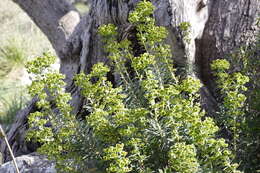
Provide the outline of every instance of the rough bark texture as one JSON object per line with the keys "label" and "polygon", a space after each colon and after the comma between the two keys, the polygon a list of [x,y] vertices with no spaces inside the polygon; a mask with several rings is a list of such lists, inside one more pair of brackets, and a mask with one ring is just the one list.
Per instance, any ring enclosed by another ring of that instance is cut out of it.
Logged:
{"label": "rough bark texture", "polygon": [[[161,0],[151,0],[156,7],[155,17],[158,24],[167,27],[169,34],[167,41],[171,46],[173,57],[176,63],[181,66],[185,65],[192,66],[198,65],[199,75],[192,67],[192,73],[199,76],[205,84],[202,90],[204,105],[208,110],[213,110],[215,103],[211,91],[207,89],[208,85],[212,90],[209,64],[212,59],[223,57],[231,51],[247,40],[247,34],[253,33],[253,24],[257,16],[257,11],[259,8],[259,0]],[[104,24],[112,23],[118,26],[122,35],[128,32],[129,24],[127,20],[128,14],[139,0],[92,0],[92,4],[91,11],[79,21],[79,18],[76,12],[71,12],[72,7],[62,0],[47,0],[43,1],[31,0],[17,0],[16,2],[25,10],[48,37],[56,51],[61,61],[61,67],[60,71],[66,75],[67,91],[72,93],[73,99],[71,103],[74,107],[74,111],[77,115],[82,113],[82,105],[84,101],[79,94],[79,90],[74,84],[72,79],[75,74],[81,71],[88,73],[95,62],[102,61],[108,63],[107,55],[102,48],[103,44],[100,37],[97,33],[98,27]],[[28,145],[24,140],[24,136],[27,125],[27,115],[35,110],[34,101],[28,107],[17,115],[17,120],[7,135],[12,146],[16,156],[32,152],[35,148]],[[190,44],[186,44],[183,40],[181,33],[178,26],[183,22],[189,22],[191,25]],[[5,144],[1,143],[1,151],[4,156],[4,161],[9,160],[8,153]],[[65,27],[60,28],[63,21],[65,21]]]}
{"label": "rough bark texture", "polygon": [[56,51],[59,56],[64,44],[80,20],[80,15],[72,5],[66,1],[62,0],[46,0],[42,1],[34,0],[12,0],[16,3],[26,12],[47,37]]}
{"label": "rough bark texture", "polygon": [[227,1],[221,0],[213,1],[210,8],[210,16],[206,24],[203,34],[201,38],[196,40],[196,62],[199,67],[200,73],[200,78],[209,89],[212,92],[214,88],[214,83],[210,68],[210,64],[213,60],[221,58],[225,58],[234,50],[238,48],[244,44],[254,41],[257,30],[256,21],[259,16],[260,2],[257,0],[231,0]]}

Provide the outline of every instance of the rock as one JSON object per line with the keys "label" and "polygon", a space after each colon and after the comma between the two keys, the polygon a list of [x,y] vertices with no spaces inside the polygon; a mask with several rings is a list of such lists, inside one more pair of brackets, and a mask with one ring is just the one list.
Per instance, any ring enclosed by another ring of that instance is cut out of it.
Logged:
{"label": "rock", "polygon": [[[21,157],[16,157],[16,160],[20,173],[56,173],[55,166],[55,164],[47,159],[45,156],[40,155],[36,153],[32,153],[32,154],[20,156]],[[0,166],[0,173],[16,173],[15,167],[14,166],[13,161],[10,161]]]}

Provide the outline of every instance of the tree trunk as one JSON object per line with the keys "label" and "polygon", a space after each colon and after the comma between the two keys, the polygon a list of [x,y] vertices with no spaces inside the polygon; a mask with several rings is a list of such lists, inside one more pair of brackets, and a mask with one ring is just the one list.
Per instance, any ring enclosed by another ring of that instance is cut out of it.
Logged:
{"label": "tree trunk", "polygon": [[259,30],[256,25],[257,18],[259,14],[260,4],[259,0],[231,0],[227,1],[221,0],[213,1],[210,11],[210,16],[206,24],[202,37],[195,40],[196,44],[196,56],[195,61],[199,68],[200,78],[207,87],[211,92],[214,90],[214,79],[211,72],[210,68],[210,64],[213,60],[221,58],[227,58],[232,52],[238,48],[243,45],[247,45],[251,42],[256,40],[255,36]]}
{"label": "tree trunk", "polygon": [[[198,70],[191,68],[191,73],[198,76],[204,84],[202,91],[202,96],[203,104],[208,112],[213,112],[215,103],[212,93],[212,78],[209,67],[210,62],[214,59],[223,57],[247,41],[254,32],[254,23],[256,20],[259,4],[258,0],[164,0],[151,0],[156,8],[154,14],[158,25],[164,26],[169,30],[169,35],[166,41],[171,45],[173,58],[178,66],[184,66],[193,67],[197,66]],[[80,95],[79,89],[74,85],[73,76],[82,71],[86,73],[90,72],[92,65],[100,61],[108,63],[107,54],[103,49],[103,43],[97,32],[98,27],[104,24],[111,23],[115,24],[119,28],[121,35],[131,31],[127,30],[130,24],[127,20],[129,12],[133,10],[135,5],[140,0],[92,0],[92,6],[90,12],[79,20],[79,15],[71,5],[62,0],[47,0],[43,1],[33,0],[13,0],[23,8],[47,36],[55,49],[60,59],[61,64],[60,71],[66,75],[67,91],[71,93],[73,98],[71,102],[74,108],[74,113],[78,115],[82,114],[82,107],[84,100]],[[16,156],[29,153],[35,150],[37,146],[32,145],[24,140],[25,132],[28,127],[27,122],[27,118],[28,114],[36,110],[35,103],[35,98],[28,107],[18,113],[15,123],[7,135],[10,143]],[[191,24],[190,33],[190,44],[185,42],[179,27],[182,22],[188,22]],[[9,154],[5,145],[2,141],[1,148],[5,161],[9,160]],[[45,14],[51,14],[46,16]]]}

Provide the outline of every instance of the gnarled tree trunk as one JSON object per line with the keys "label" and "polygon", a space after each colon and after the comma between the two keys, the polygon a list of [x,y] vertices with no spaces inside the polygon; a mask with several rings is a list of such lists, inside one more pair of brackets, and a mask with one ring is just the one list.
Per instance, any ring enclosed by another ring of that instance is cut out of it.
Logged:
{"label": "gnarled tree trunk", "polygon": [[[247,41],[255,31],[254,27],[259,7],[259,0],[231,0],[227,1],[223,0],[151,0],[156,8],[154,14],[158,25],[166,26],[170,34],[167,39],[167,43],[171,45],[173,57],[178,66],[197,66],[198,72],[193,71],[192,73],[198,76],[204,84],[202,91],[203,105],[209,112],[213,112],[215,103],[214,98],[211,93],[212,85],[212,79],[209,65],[212,60],[218,58],[223,57]],[[71,104],[73,105],[75,114],[81,114],[84,100],[80,95],[79,90],[74,84],[73,80],[73,76],[82,71],[88,73],[92,65],[99,61],[108,62],[107,54],[103,49],[103,44],[100,37],[97,32],[98,27],[104,24],[111,23],[117,25],[122,35],[129,31],[128,29],[130,25],[127,19],[129,12],[133,10],[136,4],[140,0],[92,0],[92,6],[90,12],[82,18],[72,5],[63,0],[13,0],[31,17],[48,38],[56,51],[61,63],[60,71],[66,75],[67,91],[71,93],[73,97]],[[27,119],[28,114],[36,110],[35,103],[37,99],[33,99],[26,108],[18,113],[15,123],[7,134],[9,141],[16,156],[29,153],[35,150],[36,147],[25,141],[24,137],[26,129],[28,128]],[[190,33],[190,43],[186,44],[178,26],[183,22],[188,22],[191,24]],[[5,161],[9,160],[9,154],[6,145],[2,141],[1,148]]]}

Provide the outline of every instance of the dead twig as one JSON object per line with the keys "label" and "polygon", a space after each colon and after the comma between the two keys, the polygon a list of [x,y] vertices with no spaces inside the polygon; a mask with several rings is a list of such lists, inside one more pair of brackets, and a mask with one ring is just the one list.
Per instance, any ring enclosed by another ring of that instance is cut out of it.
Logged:
{"label": "dead twig", "polygon": [[4,139],[6,143],[12,158],[16,171],[16,173],[20,173],[19,169],[18,168],[17,164],[15,160],[15,158],[13,154],[12,150],[9,143],[4,131],[1,125],[0,126],[0,138],[4,138]]}

